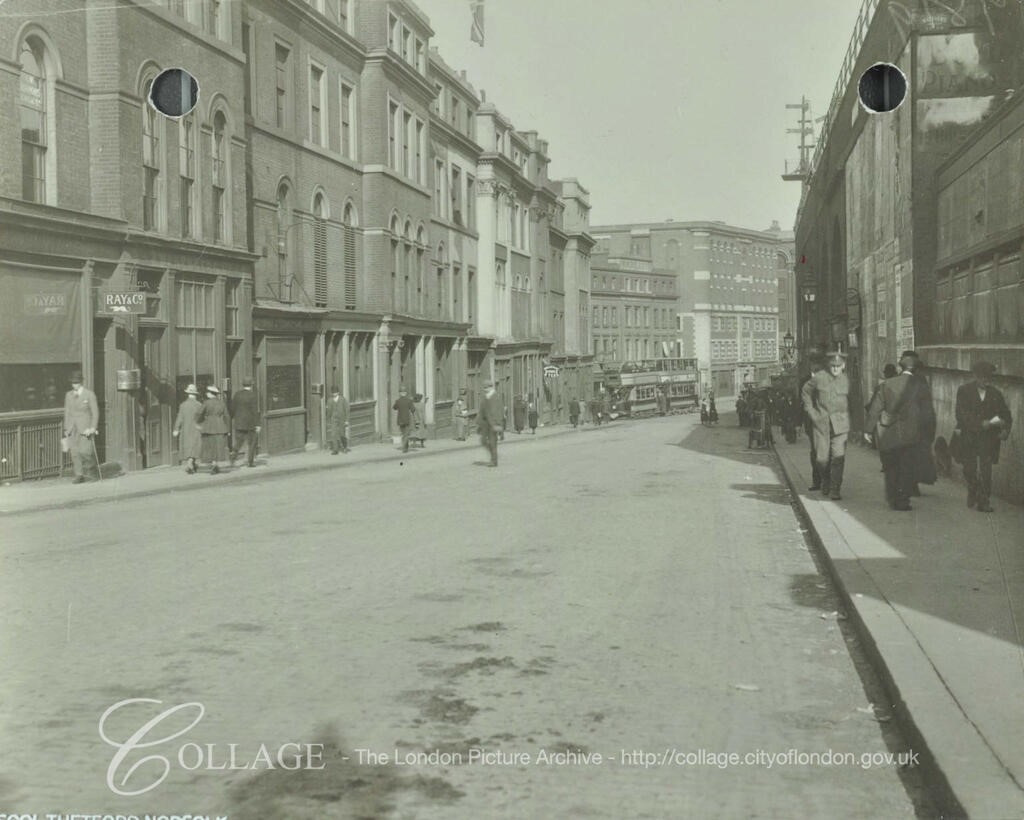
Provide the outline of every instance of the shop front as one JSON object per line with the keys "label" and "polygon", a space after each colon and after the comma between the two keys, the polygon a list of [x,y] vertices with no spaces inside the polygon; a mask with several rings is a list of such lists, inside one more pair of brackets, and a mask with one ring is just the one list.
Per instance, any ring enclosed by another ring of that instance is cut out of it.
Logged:
{"label": "shop front", "polygon": [[37,478],[58,473],[64,459],[60,445],[64,400],[73,370],[84,370],[89,346],[86,334],[92,330],[87,310],[89,272],[87,263],[78,268],[0,260],[0,480]]}

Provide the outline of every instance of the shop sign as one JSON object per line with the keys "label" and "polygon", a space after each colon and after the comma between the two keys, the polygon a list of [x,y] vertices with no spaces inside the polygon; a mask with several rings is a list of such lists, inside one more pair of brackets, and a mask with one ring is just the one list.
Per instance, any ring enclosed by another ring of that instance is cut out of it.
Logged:
{"label": "shop sign", "polygon": [[147,295],[145,291],[108,291],[100,293],[100,307],[99,312],[104,314],[115,313],[142,314],[146,313]]}
{"label": "shop sign", "polygon": [[560,371],[558,367],[553,365],[549,365],[544,367],[544,378],[558,378]]}
{"label": "shop sign", "polygon": [[65,315],[67,311],[67,296],[63,293],[33,293],[24,295],[23,308],[26,315],[40,316],[45,315]]}

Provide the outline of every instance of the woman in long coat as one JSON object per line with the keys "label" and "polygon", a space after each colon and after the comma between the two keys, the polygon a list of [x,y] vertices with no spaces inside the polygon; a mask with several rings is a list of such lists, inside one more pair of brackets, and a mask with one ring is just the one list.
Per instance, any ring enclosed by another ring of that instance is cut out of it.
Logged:
{"label": "woman in long coat", "polygon": [[189,384],[185,391],[187,397],[184,402],[180,405],[174,425],[173,436],[179,437],[179,450],[180,460],[186,462],[186,472],[193,475],[197,469],[197,460],[201,455],[201,436],[196,418],[202,406],[198,400],[198,391],[195,384]]}
{"label": "woman in long coat", "polygon": [[203,463],[212,463],[211,475],[220,472],[218,461],[227,461],[229,457],[227,439],[230,426],[229,414],[217,388],[211,384],[207,389],[207,397],[196,416],[196,420],[201,432],[201,459]]}
{"label": "woman in long coat", "polygon": [[515,433],[521,433],[526,424],[526,413],[527,409],[525,400],[520,396],[516,396],[513,403],[513,425]]}

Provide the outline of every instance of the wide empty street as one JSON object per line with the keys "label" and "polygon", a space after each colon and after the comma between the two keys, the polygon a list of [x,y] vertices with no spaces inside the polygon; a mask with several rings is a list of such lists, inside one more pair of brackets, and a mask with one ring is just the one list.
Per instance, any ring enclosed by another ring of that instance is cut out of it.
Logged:
{"label": "wide empty street", "polygon": [[[691,415],[616,423],[527,440],[513,434],[500,447],[499,467],[476,445],[305,474],[0,519],[3,599],[0,809],[45,812],[218,814],[232,818],[914,817],[883,704],[871,705],[843,635],[833,589],[817,569],[772,453],[746,450],[746,431],[731,425],[706,429]],[[103,725],[111,743],[121,743],[159,713],[185,703],[123,753],[100,736],[101,715],[119,703]]]}

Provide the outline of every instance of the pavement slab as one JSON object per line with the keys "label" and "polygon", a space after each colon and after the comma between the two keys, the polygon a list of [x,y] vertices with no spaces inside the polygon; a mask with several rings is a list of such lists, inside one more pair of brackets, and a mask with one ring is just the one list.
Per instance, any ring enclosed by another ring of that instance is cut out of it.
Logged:
{"label": "pavement slab", "polygon": [[967,508],[964,484],[941,476],[935,485],[922,487],[923,497],[912,499],[912,512],[891,511],[885,503],[877,452],[864,447],[850,447],[847,456],[842,501],[825,500],[820,493],[806,491],[810,478],[807,441],[802,438],[795,444],[776,441],[776,453],[855,620],[871,646],[899,713],[912,734],[921,738],[922,750],[967,816],[981,818],[1024,818],[1024,642],[1024,509],[1005,502],[995,504],[996,512],[986,515]]}

